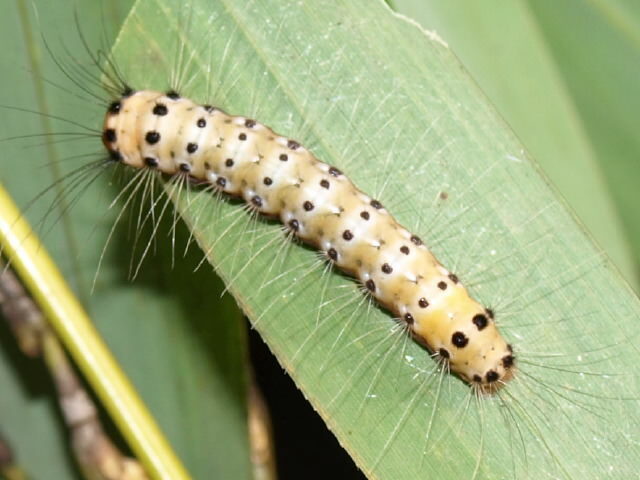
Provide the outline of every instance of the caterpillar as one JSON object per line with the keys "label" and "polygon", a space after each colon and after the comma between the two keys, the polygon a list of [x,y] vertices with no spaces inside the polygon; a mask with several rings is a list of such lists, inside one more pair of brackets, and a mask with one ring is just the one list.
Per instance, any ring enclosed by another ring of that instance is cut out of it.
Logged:
{"label": "caterpillar", "polygon": [[127,89],[119,99],[110,104],[105,118],[102,139],[111,159],[132,167],[156,169],[167,175],[186,174],[192,179],[206,183],[225,193],[242,198],[258,212],[279,218],[295,236],[321,250],[334,265],[357,278],[378,302],[404,321],[414,338],[440,357],[451,370],[482,392],[493,392],[513,377],[515,359],[511,347],[500,335],[493,321],[493,313],[472,299],[455,274],[446,270],[429,251],[419,237],[402,227],[386,210],[380,202],[363,193],[337,168],[323,163],[296,141],[277,134],[267,127],[249,118],[229,115],[210,105],[202,106],[180,96],[177,92],[135,91]]}
{"label": "caterpillar", "polygon": [[[307,65],[304,52],[323,42],[295,21],[298,9],[265,14],[263,2],[247,2],[246,7],[193,4],[195,21],[206,24],[196,31],[217,32],[212,48],[175,24],[179,9],[159,10],[156,2],[141,2],[133,20],[144,26],[127,31],[139,33],[139,49],[122,56],[119,64],[130,83],[152,91],[169,106],[187,106],[187,98],[165,98],[171,89],[249,116],[229,118],[232,124],[224,124],[225,113],[190,104],[209,124],[247,134],[247,140],[225,139],[224,150],[251,142],[252,136],[268,134],[266,127],[241,123],[256,118],[295,138],[347,174],[382,204],[410,231],[428,236],[434,251],[451,269],[438,272],[453,292],[449,271],[458,273],[479,303],[472,305],[489,320],[493,311],[518,351],[518,372],[506,387],[482,396],[446,375],[448,363],[423,360],[405,334],[409,328],[399,311],[400,324],[389,323],[389,314],[372,307],[350,280],[324,272],[315,254],[293,247],[291,225],[283,242],[281,229],[253,221],[258,208],[247,195],[244,209],[209,194],[223,189],[216,183],[230,156],[220,157],[203,190],[195,195],[196,211],[180,207],[189,224],[211,225],[211,237],[197,238],[231,286],[287,369],[302,377],[301,386],[336,434],[352,452],[362,445],[370,446],[354,455],[362,469],[375,478],[397,478],[400,457],[408,479],[452,470],[460,478],[585,477],[587,469],[601,465],[616,448],[611,437],[584,446],[573,433],[574,425],[605,432],[608,423],[592,416],[586,399],[634,389],[621,378],[590,374],[589,365],[598,364],[598,371],[623,371],[625,365],[599,349],[613,344],[623,357],[632,354],[621,339],[623,329],[602,329],[580,296],[589,287],[599,298],[616,299],[616,281],[598,281],[593,251],[580,237],[558,227],[572,222],[543,186],[529,193],[494,186],[520,181],[534,172],[511,135],[489,132],[482,126],[495,124],[491,111],[481,102],[465,96],[468,83],[450,84],[424,71],[410,80],[398,80],[390,73],[369,79],[381,61],[367,45],[366,19],[344,23],[346,11],[329,12],[324,24],[331,45],[362,36],[359,48],[344,52],[339,48]],[[147,149],[132,183],[161,172],[159,148],[170,135],[186,142],[174,148],[188,158],[188,132],[165,131],[154,125],[162,140],[149,146],[143,136],[128,135]],[[188,177],[206,178],[204,158],[181,169],[179,161],[162,165],[172,180],[168,188],[190,196]],[[188,38],[184,61],[210,65],[179,76],[188,81],[174,82],[171,69],[173,46],[166,38]],[[243,30],[224,30],[229,16],[243,26],[259,20],[251,43],[267,54],[273,70],[263,68],[242,37]],[[276,53],[269,39],[286,35],[291,54]],[[278,346],[276,335],[290,336],[301,345],[292,352]],[[598,315],[630,316],[613,300]],[[277,292],[272,301],[254,301],[246,290]],[[439,50],[424,65],[447,65],[448,56]],[[309,150],[278,144],[288,155],[308,157]],[[314,348],[313,341],[331,335],[328,348]],[[96,219],[91,202],[83,202],[84,216]],[[565,470],[564,452],[581,460]],[[174,288],[187,281],[175,274],[166,282]],[[293,100],[285,105],[272,101],[282,92]],[[201,155],[208,144],[200,139],[192,156]],[[321,171],[333,185],[347,176],[336,176]],[[567,415],[572,409],[586,413],[582,420]],[[160,15],[167,26],[146,24]],[[463,102],[462,108],[447,102],[451,95]],[[486,161],[480,167],[467,159],[475,156]],[[561,245],[573,245],[575,254],[568,254]],[[103,127],[91,140],[105,139]],[[15,161],[9,174],[26,164]],[[322,375],[336,380],[334,384],[321,382]],[[369,205],[370,213],[389,215]],[[266,278],[249,284],[245,277]],[[391,61],[390,72],[403,67]],[[98,283],[101,304],[106,293]],[[412,254],[420,246],[407,242]],[[237,155],[231,169],[241,168]],[[151,30],[172,34],[151,36]],[[624,460],[614,466],[624,472]],[[262,192],[263,206],[271,200]],[[466,127],[469,135],[455,136]],[[127,199],[131,190],[117,193]],[[378,264],[377,276],[386,275]],[[398,265],[387,262],[396,274]],[[300,319],[291,323],[291,312]]]}

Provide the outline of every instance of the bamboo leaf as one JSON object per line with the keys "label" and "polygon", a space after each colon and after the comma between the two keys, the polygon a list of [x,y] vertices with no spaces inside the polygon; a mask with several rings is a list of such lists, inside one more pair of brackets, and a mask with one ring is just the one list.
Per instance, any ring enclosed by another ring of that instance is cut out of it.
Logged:
{"label": "bamboo leaf", "polygon": [[[337,275],[324,275],[313,252],[297,246],[282,247],[279,226],[251,221],[237,204],[221,202],[205,193],[178,199],[183,216],[225,283],[291,375],[365,473],[372,478],[444,478],[575,477],[597,478],[608,471],[621,478],[634,472],[639,453],[630,441],[619,456],[619,432],[632,439],[637,434],[623,421],[631,414],[638,384],[632,369],[635,353],[627,334],[639,307],[636,299],[558,200],[518,142],[442,41],[390,12],[382,3],[337,2],[331,10],[310,4],[257,2],[194,3],[188,30],[181,27],[180,12],[161,2],[141,2],[123,31],[117,51],[135,82],[166,89],[166,53],[172,50],[170,39],[180,31],[183,57],[190,59],[188,95],[255,118],[308,145],[320,158],[343,169],[361,188],[379,198],[402,223],[424,236],[444,263],[456,271],[479,299],[494,306],[507,336],[513,341],[521,361],[519,377],[497,398],[474,399],[462,382],[432,374],[435,365],[424,351],[397,334],[387,314],[361,301],[356,284]],[[620,425],[616,434],[606,428],[613,419]]]}
{"label": "bamboo leaf", "polygon": [[638,107],[638,38],[640,30],[640,16],[630,2],[566,2],[562,3],[531,1],[502,2],[430,1],[399,0],[396,4],[398,11],[415,19],[428,29],[437,31],[445,37],[461,60],[604,249],[633,286],[638,287],[638,226],[636,210],[636,186],[640,180],[640,171],[633,159],[637,158],[639,149],[635,129]]}

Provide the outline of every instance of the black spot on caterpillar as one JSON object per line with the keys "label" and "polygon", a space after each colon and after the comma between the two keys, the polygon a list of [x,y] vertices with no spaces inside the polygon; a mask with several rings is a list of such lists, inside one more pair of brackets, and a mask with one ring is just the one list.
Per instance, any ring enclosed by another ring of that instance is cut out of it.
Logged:
{"label": "black spot on caterpillar", "polygon": [[[621,380],[607,379],[607,387],[588,381],[590,368],[572,353],[576,344],[600,372],[617,370],[606,354],[598,355],[599,345],[619,345],[619,337],[607,330],[601,338],[592,323],[595,314],[577,300],[597,265],[585,244],[577,243],[583,260],[565,258],[559,239],[572,237],[566,231],[548,232],[553,219],[566,219],[559,207],[540,192],[540,198],[526,199],[493,187],[492,175],[521,177],[530,174],[526,167],[503,161],[504,155],[518,150],[508,135],[494,146],[475,137],[457,137],[456,124],[466,124],[462,112],[443,113],[442,95],[435,96],[418,83],[382,78],[367,82],[365,73],[375,69],[366,58],[357,76],[369,91],[377,91],[376,108],[363,108],[363,94],[349,89],[336,106],[324,101],[304,112],[303,121],[287,119],[310,96],[304,77],[283,74],[293,66],[277,64],[276,71],[284,73],[256,85],[255,101],[246,95],[247,84],[260,77],[261,66],[252,67],[240,38],[231,36],[220,43],[211,63],[230,77],[192,84],[187,92],[178,85],[145,84],[147,68],[122,65],[132,84],[166,91],[173,87],[185,97],[215,102],[229,111],[241,112],[286,134],[353,177],[354,181],[432,246],[439,256],[484,303],[490,305],[517,348],[520,374],[497,398],[479,400],[418,357],[420,351],[405,342],[398,325],[391,336],[389,317],[368,305],[348,281],[322,274],[320,265],[310,269],[311,253],[274,240],[280,232],[247,219],[239,207],[206,199],[183,190],[183,208],[189,194],[198,213],[186,217],[201,227],[210,221],[211,233],[203,245],[237,294],[247,288],[247,277],[260,278],[261,294],[270,289],[283,291],[283,301],[241,295],[255,313],[254,320],[273,345],[278,345],[279,330],[299,340],[300,347],[296,362],[282,361],[291,370],[305,370],[308,365],[325,365],[324,376],[339,379],[326,393],[317,393],[308,381],[301,380],[310,397],[326,406],[326,417],[340,436],[348,427],[352,438],[366,438],[372,450],[359,460],[364,469],[384,478],[398,449],[418,460],[403,467],[409,477],[434,468],[450,468],[463,478],[470,477],[476,463],[483,472],[518,472],[522,478],[541,471],[543,478],[561,470],[553,455],[568,448],[552,437],[544,421],[566,426],[565,410],[576,408],[592,419],[577,390],[604,396],[609,388],[620,388]],[[337,53],[328,57],[323,70],[313,69],[327,98],[342,90],[348,80],[331,83],[327,72],[344,72],[354,61]],[[592,446],[579,451],[569,448],[587,466],[603,459]],[[441,214],[428,211],[429,201],[445,188],[449,195]],[[386,108],[409,91],[420,101],[412,107]],[[291,39],[298,24],[287,17],[273,17],[273,25],[287,25],[284,35]],[[440,467],[432,451],[446,448],[460,453]],[[293,94],[291,107],[273,103],[273,89]],[[324,336],[336,338],[336,347],[319,352],[313,343]],[[612,283],[597,283],[600,298],[615,298]],[[314,289],[320,299],[310,313],[304,293]],[[206,93],[211,88],[238,93],[221,100]],[[484,170],[466,160],[478,152],[487,160]],[[245,80],[238,82],[238,69],[224,68],[224,64],[246,65]],[[347,407],[352,394],[364,407],[356,414]],[[279,322],[277,316],[296,311],[298,322]],[[485,111],[471,99],[463,113]],[[340,38],[353,36],[354,23],[348,36],[341,28],[329,30]],[[413,242],[397,250],[408,257],[416,247]],[[330,191],[338,180],[331,176],[321,188]],[[379,171],[371,167],[371,158],[384,158]],[[571,465],[569,477],[576,477],[584,467]],[[380,431],[373,428],[381,417],[390,419]],[[548,458],[526,466],[517,459]],[[252,259],[260,268],[244,267],[243,259]],[[170,44],[158,49],[161,56],[173,51]],[[421,119],[424,130],[408,132]],[[435,82],[444,93],[454,87]],[[398,407],[390,412],[385,406],[390,400]],[[277,261],[266,254],[276,248]],[[429,309],[427,297],[417,305]],[[224,232],[224,240],[218,240],[214,232]],[[250,19],[234,7],[234,14]],[[167,79],[166,69],[156,78]],[[238,251],[227,245],[244,245]],[[511,243],[521,247],[514,254]],[[262,43],[268,40],[255,33]]]}

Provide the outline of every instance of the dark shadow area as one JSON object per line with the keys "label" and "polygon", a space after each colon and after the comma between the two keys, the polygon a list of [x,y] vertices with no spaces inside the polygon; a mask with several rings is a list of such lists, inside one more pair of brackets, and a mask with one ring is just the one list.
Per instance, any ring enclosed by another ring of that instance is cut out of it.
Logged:
{"label": "dark shadow area", "polygon": [[263,395],[271,416],[277,461],[279,480],[313,480],[317,479],[366,480],[353,461],[298,389],[293,381],[281,367],[259,335],[255,330],[250,329],[249,340],[251,358],[254,368],[256,381]]}

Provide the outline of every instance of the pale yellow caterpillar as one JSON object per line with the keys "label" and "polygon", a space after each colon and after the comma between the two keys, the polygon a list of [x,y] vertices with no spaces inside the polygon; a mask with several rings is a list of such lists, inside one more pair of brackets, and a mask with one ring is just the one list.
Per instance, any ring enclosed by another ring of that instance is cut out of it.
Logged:
{"label": "pale yellow caterpillar", "polygon": [[404,321],[415,340],[440,356],[453,372],[483,392],[493,392],[513,377],[514,368],[512,349],[499,333],[493,320],[493,313],[471,298],[456,276],[442,266],[419,238],[400,225],[379,202],[359,190],[341,171],[322,162],[297,142],[277,134],[255,120],[239,116],[230,116],[215,107],[198,105],[174,92],[142,91],[125,91],[121,98],[111,104],[106,114],[102,139],[112,159],[132,167],[156,169],[168,175],[185,174],[196,180],[205,182],[230,195],[241,197],[258,212],[279,218],[295,236],[323,251],[331,262],[358,279],[378,302]]}

